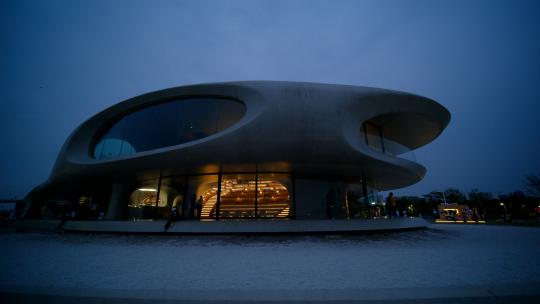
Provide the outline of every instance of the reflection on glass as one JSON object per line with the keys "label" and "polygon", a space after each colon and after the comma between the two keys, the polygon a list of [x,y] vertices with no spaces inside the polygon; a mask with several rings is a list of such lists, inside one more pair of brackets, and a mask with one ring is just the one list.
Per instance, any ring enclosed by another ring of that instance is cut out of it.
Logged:
{"label": "reflection on glass", "polygon": [[105,138],[98,143],[95,148],[95,152],[100,156],[96,158],[109,158],[127,155],[134,154],[135,150],[133,146],[127,141],[115,138]]}
{"label": "reflection on glass", "polygon": [[377,190],[369,185],[369,184],[364,188],[361,183],[356,184],[349,184],[347,189],[346,198],[348,209],[349,218],[369,219],[383,217],[385,213],[384,203]]}
{"label": "reflection on glass", "polygon": [[181,211],[183,206],[183,197],[185,178],[181,177],[168,177],[162,179],[160,189],[160,201],[165,202],[164,206],[158,208],[157,217],[162,219],[169,218],[174,207],[176,211],[176,216],[181,215]]}
{"label": "reflection on glass", "polygon": [[385,149],[385,153],[394,156],[398,156],[401,158],[407,159],[416,162],[416,158],[414,152],[409,148],[401,144],[391,140],[384,138],[383,137],[383,141]]}
{"label": "reflection on glass", "polygon": [[335,219],[343,219],[348,217],[348,209],[346,197],[342,183],[328,182],[328,190],[326,194],[327,214],[328,218]]}
{"label": "reflection on glass", "polygon": [[150,106],[126,115],[114,124],[108,131],[103,134],[94,147],[93,156],[97,159],[105,159],[118,157],[159,148],[177,145],[206,137],[230,127],[244,115],[245,108],[242,103],[228,99],[210,98],[194,98],[168,102]]}
{"label": "reflection on glass", "polygon": [[380,152],[385,152],[382,140],[382,133],[380,127],[368,122],[363,123],[363,128],[365,140],[367,145],[373,149]]}
{"label": "reflection on glass", "polygon": [[[175,199],[178,200],[180,193],[173,188],[167,185],[158,186],[159,180],[155,179],[147,182],[133,191],[130,197],[128,205],[128,217],[131,219],[141,219],[168,218],[170,215],[171,206]],[[160,189],[158,196],[158,188]]]}
{"label": "reflection on glass", "polygon": [[361,134],[362,140],[367,146],[376,151],[390,155],[395,156],[416,162],[416,158],[413,151],[409,148],[399,143],[384,137],[384,133],[382,130],[382,128],[370,122],[366,122],[362,124],[361,130]]}

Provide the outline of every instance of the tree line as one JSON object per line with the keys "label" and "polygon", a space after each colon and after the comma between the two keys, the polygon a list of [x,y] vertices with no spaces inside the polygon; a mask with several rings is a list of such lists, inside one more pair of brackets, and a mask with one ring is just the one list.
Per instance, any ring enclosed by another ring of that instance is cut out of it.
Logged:
{"label": "tree line", "polygon": [[459,189],[453,188],[449,188],[444,191],[433,191],[427,194],[420,196],[404,196],[397,198],[397,203],[400,208],[408,210],[408,214],[413,216],[430,215],[437,216],[438,205],[446,203],[451,204],[467,205],[471,209],[476,208],[479,214],[485,219],[493,219],[508,218],[520,220],[527,220],[534,219],[540,216],[540,174],[536,175],[532,174],[525,177],[526,191],[516,191],[495,196],[490,193],[474,189],[467,193],[463,193]]}

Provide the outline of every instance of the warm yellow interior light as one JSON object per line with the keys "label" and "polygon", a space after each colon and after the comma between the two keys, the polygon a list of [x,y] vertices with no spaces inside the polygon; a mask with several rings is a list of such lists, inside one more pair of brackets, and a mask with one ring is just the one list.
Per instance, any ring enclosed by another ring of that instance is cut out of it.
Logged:
{"label": "warm yellow interior light", "polygon": [[[450,220],[446,220],[436,219],[436,223],[452,223],[461,224],[465,223],[463,220],[455,220],[457,221]],[[475,223],[481,224],[485,224],[485,221],[483,220],[476,221],[468,220],[466,223],[469,224],[477,224]]]}

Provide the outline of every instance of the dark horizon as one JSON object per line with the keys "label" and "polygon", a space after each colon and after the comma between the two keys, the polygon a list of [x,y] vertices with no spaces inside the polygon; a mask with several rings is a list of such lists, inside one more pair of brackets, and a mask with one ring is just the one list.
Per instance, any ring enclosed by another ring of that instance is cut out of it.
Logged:
{"label": "dark horizon", "polygon": [[0,114],[1,142],[0,198],[22,198],[34,187],[46,180],[62,145],[72,131],[85,120],[120,101],[148,92],[187,84],[243,80],[286,80],[370,86],[412,92],[435,100],[451,111],[452,118],[449,125],[439,138],[415,151],[417,161],[428,169],[424,180],[411,187],[393,190],[398,196],[419,195],[454,187],[466,194],[474,188],[496,195],[525,190],[525,175],[540,174],[540,141],[538,89],[540,85],[540,3],[536,1],[511,2],[507,1],[447,2],[405,1],[295,1],[284,3],[265,1],[204,2],[190,1],[153,3],[148,1],[78,2],[1,1],[0,6],[0,36],[3,52],[0,74],[2,110]]}

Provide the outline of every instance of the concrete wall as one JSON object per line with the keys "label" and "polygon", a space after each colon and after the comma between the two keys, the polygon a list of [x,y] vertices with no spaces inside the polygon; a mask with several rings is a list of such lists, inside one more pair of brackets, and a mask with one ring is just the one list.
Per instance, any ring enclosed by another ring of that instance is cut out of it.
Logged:
{"label": "concrete wall", "polygon": [[105,220],[114,220],[125,219],[127,218],[129,197],[130,197],[130,191],[133,188],[128,184],[113,184],[111,187],[111,194],[109,204],[107,209],[105,213]]}

